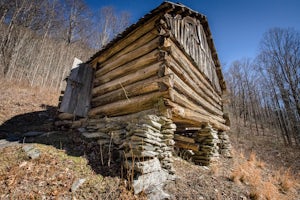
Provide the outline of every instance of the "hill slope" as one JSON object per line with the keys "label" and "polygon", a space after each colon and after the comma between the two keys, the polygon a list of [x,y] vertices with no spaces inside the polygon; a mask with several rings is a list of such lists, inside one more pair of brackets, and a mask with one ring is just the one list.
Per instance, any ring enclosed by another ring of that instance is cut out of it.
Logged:
{"label": "hill slope", "polygon": [[[127,182],[120,178],[124,174],[117,163],[112,163],[110,167],[100,165],[101,153],[97,144],[81,140],[78,133],[55,131],[52,125],[59,93],[37,88],[31,89],[21,85],[16,85],[12,83],[1,81],[0,114],[0,150],[0,199],[5,199],[44,198],[49,199],[56,198],[97,199],[142,199],[143,195],[135,196],[128,189]],[[171,194],[172,199],[300,199],[299,173],[300,150],[285,147],[270,134],[265,136],[254,136],[248,128],[240,127],[237,132],[237,124],[233,124],[230,135],[234,148],[234,155],[233,159],[220,158],[219,162],[209,167],[197,166],[178,157],[174,163],[178,178],[175,182],[167,186],[166,190]],[[12,143],[8,140],[20,137],[24,133],[34,130],[38,136],[32,137],[22,137],[23,144]],[[35,159],[31,159],[24,146],[35,149],[40,155]]]}

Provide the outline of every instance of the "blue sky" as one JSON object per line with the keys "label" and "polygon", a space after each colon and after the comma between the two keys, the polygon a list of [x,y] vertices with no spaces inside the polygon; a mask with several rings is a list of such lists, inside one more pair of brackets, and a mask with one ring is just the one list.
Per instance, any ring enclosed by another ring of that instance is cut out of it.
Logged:
{"label": "blue sky", "polygon": [[[259,43],[263,35],[269,28],[276,27],[281,27],[283,28],[292,27],[299,31],[300,31],[300,0],[180,0],[174,2],[179,2],[202,14],[207,16],[210,27],[218,54],[218,55],[223,67],[230,65],[235,60],[245,58],[254,58],[258,52]],[[131,23],[135,22],[141,17],[162,3],[162,0],[85,0],[93,9],[97,9],[103,6],[112,6],[118,11],[128,11],[131,15]]]}

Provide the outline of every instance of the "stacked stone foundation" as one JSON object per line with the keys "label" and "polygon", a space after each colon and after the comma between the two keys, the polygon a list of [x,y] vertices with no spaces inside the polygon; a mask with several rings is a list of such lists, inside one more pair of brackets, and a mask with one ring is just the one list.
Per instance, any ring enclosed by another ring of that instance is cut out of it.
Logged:
{"label": "stacked stone foundation", "polygon": [[[176,126],[172,121],[172,120],[165,117],[152,114],[145,114],[141,113],[130,116],[94,119],[87,120],[87,124],[85,130],[82,134],[85,138],[96,140],[105,153],[110,154],[117,151],[119,152],[119,158],[122,162],[124,170],[127,174],[128,180],[133,187],[135,194],[140,193],[142,190],[148,194],[149,199],[164,199],[169,197],[169,195],[163,192],[163,188],[168,181],[175,180],[175,171],[172,164],[173,160],[174,132],[176,130]],[[103,163],[109,162],[106,159]]]}
{"label": "stacked stone foundation", "polygon": [[[127,178],[134,190],[135,195],[143,191],[148,195],[149,199],[168,199],[170,196],[163,191],[164,186],[170,181],[175,181],[175,171],[173,167],[173,158],[174,148],[183,150],[189,153],[188,158],[196,164],[201,165],[209,165],[218,159],[221,154],[227,157],[231,157],[231,146],[228,135],[224,132],[219,132],[209,125],[200,128],[194,127],[183,131],[177,130],[176,124],[169,118],[146,112],[142,112],[129,115],[109,118],[105,117],[104,118],[82,119],[76,120],[69,118],[67,124],[72,128],[80,129],[84,138],[91,141],[97,141],[104,156],[99,159],[99,164],[105,165],[109,165],[111,161],[118,162],[122,165]],[[66,119],[62,119],[56,124],[66,124]]]}
{"label": "stacked stone foundation", "polygon": [[231,146],[228,135],[224,132],[219,132],[208,124],[206,126],[199,128],[195,127],[191,128],[187,128],[176,132],[175,136],[175,146],[178,150],[180,152],[179,155],[183,155],[183,158],[191,161],[199,165],[204,165],[206,166],[218,160],[221,155],[225,157],[231,157]]}

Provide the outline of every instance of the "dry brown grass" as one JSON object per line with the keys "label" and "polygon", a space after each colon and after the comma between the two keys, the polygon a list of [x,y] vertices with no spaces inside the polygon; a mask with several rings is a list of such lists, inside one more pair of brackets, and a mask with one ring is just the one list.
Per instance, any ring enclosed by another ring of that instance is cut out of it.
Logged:
{"label": "dry brown grass", "polygon": [[0,98],[0,125],[9,119],[17,115],[18,115],[35,111],[39,111],[44,110],[46,106],[54,106],[54,107],[58,105],[59,92],[49,88],[34,87],[30,87],[27,83],[22,83],[11,81],[4,79],[0,79],[0,89],[1,93]]}
{"label": "dry brown grass", "polygon": [[221,172],[220,171],[221,166],[220,165],[219,163],[214,163],[210,165],[210,173],[214,176],[219,176]]}
{"label": "dry brown grass", "polygon": [[248,160],[244,159],[244,155],[241,153],[240,161],[235,164],[231,174],[230,179],[236,183],[243,183],[251,187],[250,198],[257,200],[264,199],[271,200],[284,199],[288,199],[293,198],[294,194],[288,194],[289,191],[297,190],[296,189],[298,186],[297,179],[292,176],[289,170],[285,171],[275,171],[274,175],[271,174],[273,173],[266,168],[266,164],[258,159],[255,153],[251,152]]}
{"label": "dry brown grass", "polygon": [[260,186],[261,187],[253,187],[253,188],[250,193],[250,198],[254,199],[255,200],[265,200],[263,199],[271,200],[275,200],[284,198],[285,197],[280,197],[282,196],[278,193],[278,189],[273,183],[269,182],[262,182]]}
{"label": "dry brown grass", "polygon": [[[127,190],[124,181],[118,177],[104,177],[100,174],[96,174],[88,163],[88,160],[83,156],[76,157],[68,155],[64,150],[60,150],[50,146],[39,144],[35,144],[35,147],[41,151],[41,157],[35,160],[29,159],[23,151],[21,145],[9,147],[0,150],[0,199],[42,199],[46,197],[48,199],[119,199],[130,200],[145,199],[146,196],[142,194],[138,196],[134,195],[132,191]],[[84,177],[87,180],[75,191],[71,191],[70,189],[75,181]]]}
{"label": "dry brown grass", "polygon": [[298,175],[292,175],[289,169],[286,170],[282,169],[277,171],[276,171],[273,177],[273,181],[280,187],[280,191],[284,193],[286,193],[290,191],[299,187],[299,182],[298,179],[300,178],[296,176]]}

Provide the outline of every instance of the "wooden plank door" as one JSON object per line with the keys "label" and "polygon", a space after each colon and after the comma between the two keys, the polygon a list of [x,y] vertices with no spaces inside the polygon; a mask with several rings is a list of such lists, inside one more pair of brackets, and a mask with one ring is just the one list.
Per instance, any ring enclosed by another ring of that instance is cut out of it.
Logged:
{"label": "wooden plank door", "polygon": [[79,65],[79,67],[72,69],[70,74],[68,78],[67,79],[67,84],[65,92],[59,110],[61,112],[73,114],[77,116],[83,117],[87,116],[87,114],[90,108],[91,92],[93,77],[93,71],[92,67],[87,64],[84,64],[84,63]]}

